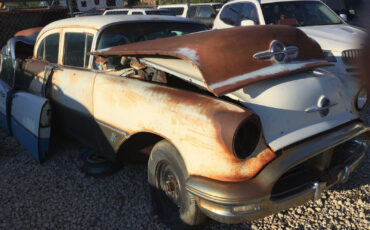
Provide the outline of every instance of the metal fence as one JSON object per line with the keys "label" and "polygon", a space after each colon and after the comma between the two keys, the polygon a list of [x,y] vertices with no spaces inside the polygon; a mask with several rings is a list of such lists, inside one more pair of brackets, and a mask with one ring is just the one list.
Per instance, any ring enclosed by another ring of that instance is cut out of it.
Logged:
{"label": "metal fence", "polygon": [[69,13],[67,7],[62,7],[48,8],[39,8],[17,9],[0,9],[0,49],[7,41],[11,37],[17,32],[21,30],[36,27],[44,26],[53,21],[64,18],[68,17]]}

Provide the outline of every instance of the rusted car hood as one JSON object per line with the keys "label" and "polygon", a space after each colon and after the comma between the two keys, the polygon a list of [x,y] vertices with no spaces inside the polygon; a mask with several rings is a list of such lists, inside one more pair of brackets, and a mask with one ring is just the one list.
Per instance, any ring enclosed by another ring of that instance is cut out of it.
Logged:
{"label": "rusted car hood", "polygon": [[[202,32],[181,36],[136,43],[118,46],[94,52],[95,55],[105,56],[116,55],[146,56],[151,55],[167,56],[182,59],[191,62],[194,67],[198,69],[205,84],[209,91],[218,96],[231,92],[249,84],[271,78],[277,77],[294,72],[305,70],[311,68],[330,65],[324,58],[323,53],[319,45],[297,28],[285,26],[253,26],[249,27],[239,27],[235,28]],[[274,40],[278,40],[286,46],[296,46],[299,50],[298,56],[293,60],[286,63],[277,64],[269,59],[259,60],[255,59],[253,55],[259,52],[269,50],[270,43]]]}

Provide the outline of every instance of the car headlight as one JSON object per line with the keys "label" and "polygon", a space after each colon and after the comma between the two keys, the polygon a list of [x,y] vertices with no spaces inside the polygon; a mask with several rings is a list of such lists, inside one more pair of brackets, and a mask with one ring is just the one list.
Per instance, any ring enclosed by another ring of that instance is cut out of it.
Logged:
{"label": "car headlight", "polygon": [[358,93],[356,99],[356,106],[358,110],[359,110],[363,109],[367,102],[367,92],[365,88],[362,88]]}
{"label": "car headlight", "polygon": [[324,55],[326,60],[330,62],[337,62],[337,60],[333,54],[330,50],[323,50]]}
{"label": "car headlight", "polygon": [[246,158],[251,154],[252,154],[256,147],[259,141],[261,132],[261,127],[260,122],[257,116],[251,116],[243,122],[241,124],[237,130],[235,135],[233,144],[234,154],[237,158],[241,159],[245,159]]}

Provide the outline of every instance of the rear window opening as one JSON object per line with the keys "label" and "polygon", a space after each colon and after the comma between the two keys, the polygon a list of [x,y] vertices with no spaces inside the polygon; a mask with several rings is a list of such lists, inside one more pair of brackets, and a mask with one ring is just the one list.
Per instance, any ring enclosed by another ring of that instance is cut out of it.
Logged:
{"label": "rear window opening", "polygon": [[190,33],[207,30],[206,26],[201,24],[193,23],[169,22],[149,22],[139,23],[126,23],[112,26],[104,30],[100,35],[98,39],[97,48],[98,50],[115,46],[138,42],[170,37],[179,36]]}

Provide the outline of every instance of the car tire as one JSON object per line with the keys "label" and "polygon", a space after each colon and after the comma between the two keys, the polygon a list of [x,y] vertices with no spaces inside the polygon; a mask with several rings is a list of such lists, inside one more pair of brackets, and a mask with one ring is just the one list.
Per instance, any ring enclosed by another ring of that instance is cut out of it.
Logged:
{"label": "car tire", "polygon": [[93,151],[89,150],[91,151],[87,151],[82,155],[86,155],[81,157],[84,162],[84,164],[82,168],[82,171],[87,175],[96,177],[109,175],[114,173],[118,171],[119,170],[121,166],[119,162],[120,161],[115,161],[105,157],[97,154]]}
{"label": "car tire", "polygon": [[151,199],[153,212],[168,226],[173,229],[199,229],[203,227],[207,220],[207,217],[201,211],[194,196],[187,191],[185,187],[185,182],[188,177],[185,165],[181,156],[174,146],[165,140],[162,140],[153,147],[148,163],[148,181],[150,185]]}

